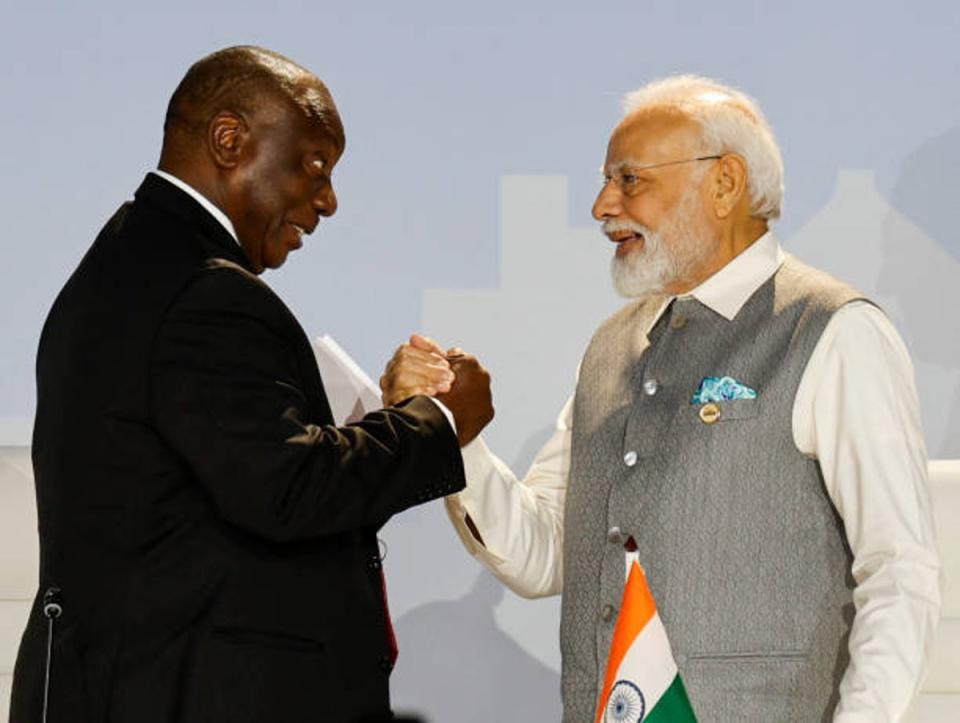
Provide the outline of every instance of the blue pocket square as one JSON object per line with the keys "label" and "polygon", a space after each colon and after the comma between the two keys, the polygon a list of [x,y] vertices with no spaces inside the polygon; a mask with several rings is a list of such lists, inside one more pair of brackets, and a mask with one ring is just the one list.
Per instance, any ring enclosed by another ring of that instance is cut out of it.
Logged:
{"label": "blue pocket square", "polygon": [[728,376],[722,377],[704,377],[700,383],[699,387],[691,399],[691,404],[695,405],[729,400],[748,399],[753,399],[757,398],[757,392],[753,389]]}

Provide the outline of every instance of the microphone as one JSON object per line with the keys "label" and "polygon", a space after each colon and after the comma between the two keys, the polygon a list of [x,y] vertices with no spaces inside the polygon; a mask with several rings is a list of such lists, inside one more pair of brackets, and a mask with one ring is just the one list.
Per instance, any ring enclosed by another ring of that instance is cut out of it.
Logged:
{"label": "microphone", "polygon": [[57,587],[50,587],[44,592],[42,611],[46,618],[53,619],[59,618],[63,612],[61,590]]}

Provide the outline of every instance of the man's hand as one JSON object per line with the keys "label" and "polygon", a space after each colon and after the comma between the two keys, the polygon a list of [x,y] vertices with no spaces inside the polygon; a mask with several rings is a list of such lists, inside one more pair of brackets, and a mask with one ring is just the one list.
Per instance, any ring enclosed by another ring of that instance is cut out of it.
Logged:
{"label": "man's hand", "polygon": [[418,335],[412,335],[408,343],[401,345],[387,365],[384,373],[379,380],[385,406],[391,406],[418,394],[433,396],[439,393],[450,391],[454,380],[454,373],[442,350],[434,341]]}
{"label": "man's hand", "polygon": [[[480,365],[476,357],[466,354],[458,346],[445,351],[445,358],[449,363],[456,377],[451,389],[447,392],[436,396],[453,414],[457,430],[458,439],[461,448],[473,440],[494,417],[489,373]],[[414,334],[410,342],[423,351],[443,353],[435,341]]]}
{"label": "man's hand", "polygon": [[465,354],[458,349],[454,349],[449,352],[447,357],[456,378],[449,392],[438,394],[436,398],[452,412],[455,420],[459,442],[461,448],[473,440],[494,417],[489,373],[482,367],[474,356]]}

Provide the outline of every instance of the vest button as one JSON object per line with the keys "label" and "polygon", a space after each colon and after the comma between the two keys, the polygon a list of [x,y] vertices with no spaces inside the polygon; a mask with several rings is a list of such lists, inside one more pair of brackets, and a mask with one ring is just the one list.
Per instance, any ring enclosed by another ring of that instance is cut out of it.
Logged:
{"label": "vest button", "polygon": [[699,416],[702,422],[706,424],[712,424],[716,422],[720,419],[721,413],[720,407],[715,403],[711,402],[702,406],[699,411]]}
{"label": "vest button", "polygon": [[652,396],[656,394],[659,388],[659,382],[655,379],[649,379],[643,382],[643,389],[644,393],[648,396]]}
{"label": "vest button", "polygon": [[685,326],[687,322],[687,318],[684,314],[680,313],[675,313],[672,317],[670,321],[670,326],[674,329],[681,329]]}
{"label": "vest button", "polygon": [[623,541],[623,535],[620,528],[617,526],[611,526],[607,533],[607,538],[610,543],[615,544],[621,544]]}
{"label": "vest button", "polygon": [[608,604],[603,607],[601,613],[601,617],[604,622],[610,622],[614,616],[615,612],[614,606]]}
{"label": "vest button", "polygon": [[623,460],[627,467],[631,467],[635,465],[637,461],[638,457],[635,451],[631,450],[624,454]]}

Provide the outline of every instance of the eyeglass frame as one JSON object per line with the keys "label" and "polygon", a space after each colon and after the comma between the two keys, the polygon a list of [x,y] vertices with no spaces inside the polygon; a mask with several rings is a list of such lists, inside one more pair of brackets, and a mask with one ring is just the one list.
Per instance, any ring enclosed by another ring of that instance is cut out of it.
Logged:
{"label": "eyeglass frame", "polygon": [[[724,154],[714,155],[702,156],[694,158],[644,165],[635,165],[623,164],[620,166],[621,170],[634,172],[654,169],[664,167],[709,160],[718,160],[723,158]],[[605,172],[602,172],[602,189],[606,188],[608,184],[614,180],[613,176],[609,175]],[[630,196],[634,194],[624,190],[624,184],[622,180],[615,182],[623,194]]]}

